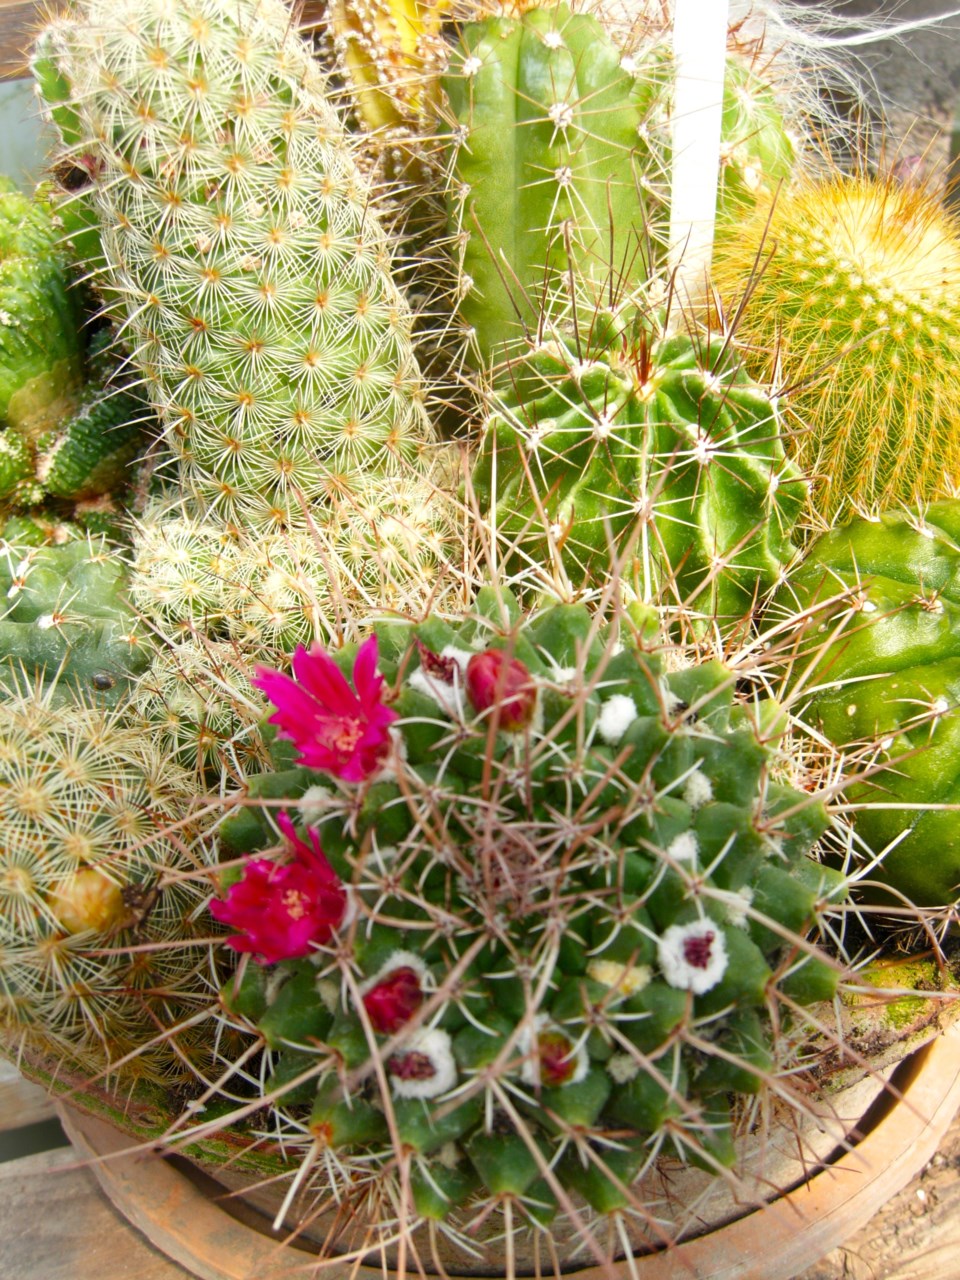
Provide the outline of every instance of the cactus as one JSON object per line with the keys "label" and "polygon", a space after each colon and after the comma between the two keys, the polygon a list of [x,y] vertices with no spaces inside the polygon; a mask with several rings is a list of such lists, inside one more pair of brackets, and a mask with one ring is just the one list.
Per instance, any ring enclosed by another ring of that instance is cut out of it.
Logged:
{"label": "cactus", "polygon": [[955,429],[960,407],[954,371],[960,343],[960,314],[956,301],[960,275],[960,235],[937,201],[919,186],[865,178],[838,177],[781,194],[773,204],[763,200],[717,243],[713,280],[728,308],[737,310],[737,333],[758,376],[774,380],[785,389],[783,404],[797,423],[787,436],[793,456],[813,478],[812,503],[821,523],[850,513],[950,495],[960,473],[960,443]]}
{"label": "cactus", "polygon": [[179,465],[182,488],[227,523],[259,532],[308,527],[307,506],[317,522],[344,500],[364,501],[369,481],[421,472],[434,437],[424,414],[419,376],[410,340],[411,317],[389,274],[389,249],[318,70],[279,0],[241,0],[240,6],[205,0],[187,10],[156,0],[148,6],[91,0],[76,7],[76,16],[49,27],[45,52],[71,90],[84,145],[96,161],[91,197],[101,219],[107,262],[104,284],[124,299],[119,317]]}
{"label": "cactus", "polygon": [[177,1056],[157,1033],[203,1005],[205,948],[190,941],[209,934],[209,924],[197,919],[208,889],[199,855],[191,847],[189,776],[147,748],[140,734],[111,712],[79,704],[57,709],[47,691],[8,674],[0,691],[0,1034],[7,1046],[20,1046],[82,1063],[91,1074],[117,1065],[129,1053],[136,1053],[133,1075],[162,1077],[177,1071]]}
{"label": "cactus", "polygon": [[148,634],[125,599],[129,571],[116,547],[103,538],[77,537],[61,545],[28,546],[14,542],[0,542],[0,666],[9,668],[10,662],[33,675],[52,703],[77,698],[103,706],[115,705],[125,696],[133,679],[147,668],[154,650]]}
{"label": "cactus", "polygon": [[[673,76],[669,58],[658,45],[641,56],[623,55],[597,17],[557,5],[467,25],[445,81],[452,119],[448,230],[458,248],[459,270],[456,304],[477,350],[474,359],[485,369],[516,353],[517,342],[568,315],[572,304],[586,316],[611,296],[629,300],[663,264],[668,213],[669,138]],[[726,218],[790,172],[795,152],[771,87],[737,55],[730,55],[723,115],[724,179],[718,200]]]}
{"label": "cactus", "polygon": [[[521,1226],[543,1231],[574,1190],[613,1225],[639,1206],[633,1182],[660,1152],[722,1172],[734,1163],[738,1110],[770,1084],[790,1092],[785,1066],[804,1037],[802,1004],[834,995],[840,969],[805,938],[844,889],[842,878],[805,856],[828,822],[822,804],[776,781],[776,745],[785,720],[777,704],[739,705],[730,671],[717,661],[669,671],[679,655],[658,652],[656,627],[642,608],[604,622],[580,606],[557,605],[521,618],[513,600],[485,588],[466,621],[378,625],[375,638],[332,659],[300,651],[293,661],[296,679],[262,670],[256,682],[278,707],[271,720],[299,753],[301,763],[263,797],[265,824],[283,803],[307,824],[305,837],[281,814],[287,863],[256,857],[213,912],[235,931],[230,944],[253,954],[221,993],[226,1025],[248,1028],[264,1045],[263,1087],[291,1132],[312,1138],[316,1192],[350,1200],[352,1170],[389,1185],[400,1166],[411,1248],[418,1224],[440,1219],[452,1233],[490,1218],[478,1242]],[[248,807],[221,823],[221,844],[231,855],[253,848]],[[782,996],[792,1011],[790,1032],[774,1014]],[[266,824],[259,846],[277,843]]]}
{"label": "cactus", "polygon": [[[805,501],[805,484],[782,450],[778,407],[724,351],[706,344],[700,349],[685,335],[654,341],[641,333],[637,344],[620,353],[579,358],[558,343],[546,343],[533,356],[510,366],[512,389],[493,398],[472,480],[482,509],[525,561],[562,563],[575,585],[608,572],[612,555],[625,555],[631,539],[639,591],[649,600],[655,593],[723,623],[743,616],[776,581],[794,551],[789,535]],[[620,571],[629,575],[629,559]]]}
{"label": "cactus", "polygon": [[[960,802],[957,747],[960,728],[957,705],[960,687],[960,502],[943,500],[921,510],[890,512],[875,520],[857,520],[818,539],[770,608],[774,623],[779,611],[812,610],[811,626],[787,638],[800,719],[855,760],[845,795],[856,808],[852,823],[863,845],[880,861],[865,872],[876,897],[882,884],[921,906],[952,904],[960,895],[960,815],[950,808]],[[873,775],[859,776],[868,765]]]}
{"label": "cactus", "polygon": [[0,179],[0,421],[28,436],[53,422],[65,404],[69,405],[81,375],[80,324],[75,294],[70,289],[65,258],[58,244],[59,234],[47,205],[24,196],[6,179]]}

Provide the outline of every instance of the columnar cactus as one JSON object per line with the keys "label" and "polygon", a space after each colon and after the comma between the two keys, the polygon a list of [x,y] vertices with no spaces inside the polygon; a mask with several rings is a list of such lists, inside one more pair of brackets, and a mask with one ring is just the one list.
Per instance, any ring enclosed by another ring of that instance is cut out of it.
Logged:
{"label": "columnar cactus", "polygon": [[883,883],[920,906],[953,904],[960,896],[960,816],[953,808],[960,800],[957,755],[960,725],[960,503],[945,500],[919,510],[890,512],[875,520],[857,520],[816,540],[771,607],[770,619],[777,622],[778,610],[810,610],[810,624],[785,638],[796,682],[799,718],[851,756],[846,797],[857,804],[852,823],[864,846],[880,859],[866,877],[875,885]]}
{"label": "columnar cactus", "polygon": [[[263,820],[275,814],[289,860],[252,859],[213,914],[234,930],[230,945],[252,954],[222,992],[226,1021],[259,1034],[266,1050],[265,1089],[295,1134],[306,1134],[338,1201],[352,1196],[349,1169],[364,1168],[363,1195],[376,1177],[406,1200],[408,1224],[489,1222],[480,1239],[522,1225],[544,1230],[572,1190],[588,1203],[587,1222],[636,1208],[635,1178],[663,1151],[719,1172],[734,1164],[739,1105],[781,1076],[805,1021],[793,1011],[788,1034],[776,1010],[834,996],[839,971],[807,936],[830,901],[843,894],[842,879],[805,856],[828,822],[822,804],[776,781],[776,755],[784,718],[777,704],[737,705],[732,673],[718,662],[668,671],[645,610],[608,625],[579,606],[555,606],[521,619],[512,600],[486,589],[467,622],[378,626],[376,637],[336,659],[299,650],[291,677],[263,670],[255,681],[278,708],[271,720],[299,752],[298,778],[263,792]],[[247,805],[219,828],[226,852],[251,849]],[[307,835],[292,826],[297,808]]]}
{"label": "columnar cactus", "polygon": [[[585,328],[595,307],[641,294],[650,277],[664,266],[668,221],[673,74],[670,56],[659,46],[627,56],[606,31],[601,18],[557,4],[489,18],[465,27],[444,82],[450,109],[451,178],[448,190],[448,228],[458,260],[457,306],[476,362],[484,369],[516,354],[519,343],[581,310],[580,325]],[[728,61],[723,120],[724,176],[719,199],[721,214],[727,217],[790,174],[795,152],[772,88],[736,54]]]}
{"label": "columnar cactus", "polygon": [[737,335],[757,376],[777,380],[786,392],[782,402],[796,422],[787,437],[792,454],[813,479],[812,504],[822,523],[858,510],[882,510],[897,503],[951,496],[960,474],[960,394],[954,373],[960,344],[960,236],[952,220],[920,185],[840,176],[762,201],[717,243],[713,279],[729,310],[737,314]]}
{"label": "columnar cactus", "polygon": [[145,7],[133,0],[84,0],[71,17],[48,28],[46,51],[70,89],[94,175],[91,197],[103,224],[106,287],[180,467],[182,486],[225,521],[259,532],[307,526],[306,507],[318,523],[344,501],[363,496],[371,476],[383,481],[421,468],[432,441],[410,338],[411,316],[390,275],[389,248],[337,118],[325,95],[325,82],[279,0],[201,1],[188,7],[156,0]]}
{"label": "columnar cactus", "polygon": [[7,674],[0,689],[0,1030],[6,1046],[23,1044],[99,1071],[135,1052],[134,1075],[167,1074],[176,1071],[177,1056],[158,1033],[203,1005],[205,948],[190,941],[209,934],[209,923],[199,917],[208,886],[199,854],[193,849],[189,816],[192,800],[188,774],[150,750],[137,730],[125,725],[118,714],[82,705],[53,706],[49,694]]}
{"label": "columnar cactus", "polygon": [[481,506],[523,560],[560,562],[577,585],[608,572],[612,557],[624,556],[621,573],[630,576],[636,564],[637,587],[649,600],[654,594],[724,623],[741,617],[772,587],[794,552],[790,534],[806,499],[806,483],[783,452],[778,407],[725,352],[698,345],[683,335],[656,341],[642,334],[620,352],[578,356],[558,342],[546,343],[528,359],[511,364],[503,393],[492,397],[473,481]]}

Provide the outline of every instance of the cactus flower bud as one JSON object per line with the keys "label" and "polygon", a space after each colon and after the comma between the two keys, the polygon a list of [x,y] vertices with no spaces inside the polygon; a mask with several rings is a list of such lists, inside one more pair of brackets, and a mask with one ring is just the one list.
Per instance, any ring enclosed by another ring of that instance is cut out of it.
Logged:
{"label": "cactus flower bud", "polygon": [[536,710],[537,690],[530,672],[523,662],[498,649],[490,648],[473,655],[467,665],[466,680],[468,698],[475,711],[481,713],[495,707],[499,729],[508,732],[517,732],[529,726]]}
{"label": "cactus flower bud", "polygon": [[381,1034],[393,1035],[413,1016],[423,1003],[424,995],[420,982],[420,976],[412,966],[402,966],[393,969],[363,994],[363,1004],[374,1030]]}

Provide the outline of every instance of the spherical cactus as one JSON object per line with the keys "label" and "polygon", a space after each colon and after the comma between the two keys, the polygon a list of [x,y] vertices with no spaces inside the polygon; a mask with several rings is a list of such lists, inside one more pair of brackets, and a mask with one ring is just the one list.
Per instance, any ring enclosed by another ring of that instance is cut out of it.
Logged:
{"label": "spherical cactus", "polygon": [[[264,795],[264,816],[275,815],[286,856],[253,858],[214,910],[238,951],[252,953],[222,991],[225,1021],[258,1034],[265,1049],[263,1085],[292,1135],[309,1141],[313,1186],[351,1204],[353,1171],[406,1214],[411,1243],[424,1223],[441,1220],[453,1235],[472,1221],[479,1246],[516,1229],[577,1234],[564,1212],[577,1196],[579,1245],[604,1217],[631,1236],[631,1211],[643,1202],[634,1182],[661,1152],[721,1172],[737,1161],[735,1136],[759,1093],[791,1091],[786,1065],[805,1036],[802,1005],[835,994],[840,967],[817,951],[818,917],[844,892],[842,879],[805,856],[828,822],[823,805],[775,780],[782,711],[774,704],[738,705],[732,673],[717,661],[670,671],[645,610],[608,623],[573,605],[546,608],[522,619],[513,601],[486,589],[467,621],[380,626],[362,646],[332,657],[299,650],[291,676],[262,669],[255,681],[278,708],[271,719],[300,757],[298,786]],[[219,827],[225,851],[248,849],[246,807]],[[293,828],[295,805],[307,831]]]}
{"label": "spherical cactus", "polygon": [[11,663],[34,676],[53,701],[80,699],[103,706],[114,705],[128,693],[131,680],[147,668],[154,650],[147,627],[141,624],[126,599],[129,571],[118,548],[102,538],[77,537],[61,545],[26,546],[15,542],[0,542],[0,666],[9,671]]}
{"label": "spherical cactus", "polygon": [[648,600],[654,593],[722,623],[741,618],[774,583],[794,551],[789,535],[806,499],[805,483],[782,451],[778,405],[747,377],[737,362],[682,335],[655,342],[642,336],[620,353],[581,358],[557,343],[546,344],[527,360],[515,362],[503,393],[493,398],[472,480],[481,506],[523,561],[562,563],[576,585],[609,572],[612,556],[631,554],[620,570],[628,577],[634,564],[638,589]]}
{"label": "spherical cactus", "polygon": [[189,941],[209,934],[209,923],[199,917],[208,888],[199,855],[192,849],[189,776],[146,746],[140,732],[124,724],[117,714],[82,705],[54,708],[47,693],[8,676],[0,691],[0,1033],[8,1047],[19,1044],[100,1071],[138,1049],[142,1055],[133,1070],[140,1075],[175,1071],[176,1055],[157,1033],[203,1004],[205,949]]}
{"label": "spherical cactus", "polygon": [[411,316],[390,275],[389,248],[338,120],[325,95],[325,82],[280,0],[203,1],[188,8],[154,0],[148,5],[91,0],[48,30],[46,50],[69,85],[87,148],[97,163],[91,196],[103,224],[106,288],[117,312],[171,447],[179,455],[182,484],[225,521],[261,531],[310,527],[306,512],[344,496],[362,498],[368,476],[398,475],[419,467],[432,441],[410,338]]}
{"label": "spherical cactus", "polygon": [[831,520],[845,510],[884,509],[898,502],[950,496],[960,476],[960,397],[954,373],[960,344],[960,233],[936,200],[921,187],[880,180],[838,177],[827,182],[806,184],[763,202],[717,243],[713,280],[731,313],[737,309],[737,332],[755,372],[784,388],[783,404],[796,422],[787,437],[794,457],[814,479],[813,504],[821,519]]}
{"label": "spherical cactus", "polygon": [[811,610],[811,622],[787,646],[797,686],[799,718],[851,756],[846,797],[854,805],[853,826],[864,845],[879,861],[866,874],[875,897],[883,884],[920,906],[952,904],[960,897],[960,815],[951,808],[960,802],[960,715],[960,503],[945,500],[918,511],[890,512],[875,520],[857,520],[816,540],[771,607],[772,621],[779,611]]}

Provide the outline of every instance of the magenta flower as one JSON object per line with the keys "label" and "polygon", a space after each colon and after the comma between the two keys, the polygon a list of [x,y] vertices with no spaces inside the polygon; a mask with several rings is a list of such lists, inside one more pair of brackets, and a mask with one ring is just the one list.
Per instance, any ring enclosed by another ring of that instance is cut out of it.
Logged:
{"label": "magenta flower", "polygon": [[253,953],[259,963],[268,964],[309,955],[316,945],[327,942],[344,917],[347,904],[346,890],[322,852],[317,832],[308,827],[309,845],[296,836],[292,822],[285,813],[279,813],[277,822],[296,860],[284,864],[265,859],[251,859],[245,866],[242,879],[231,887],[226,899],[211,901],[210,910],[215,919],[239,931],[227,938],[227,944],[237,951]]}
{"label": "magenta flower", "polygon": [[278,709],[269,720],[278,726],[279,735],[294,742],[304,766],[324,771],[350,782],[360,782],[377,772],[390,746],[389,725],[397,718],[397,713],[382,703],[383,677],[376,673],[378,655],[376,636],[372,636],[358,649],[353,668],[353,690],[331,657],[316,647],[308,651],[299,645],[293,658],[294,677],[261,667],[252,683],[262,690]]}
{"label": "magenta flower", "polygon": [[527,667],[519,659],[511,658],[502,650],[489,648],[484,651],[473,655],[468,662],[466,672],[466,685],[468,697],[475,711],[483,712],[497,706],[497,727],[506,732],[515,732],[529,726],[535,713],[537,701],[537,688]]}

